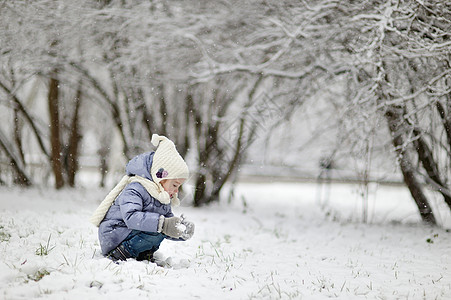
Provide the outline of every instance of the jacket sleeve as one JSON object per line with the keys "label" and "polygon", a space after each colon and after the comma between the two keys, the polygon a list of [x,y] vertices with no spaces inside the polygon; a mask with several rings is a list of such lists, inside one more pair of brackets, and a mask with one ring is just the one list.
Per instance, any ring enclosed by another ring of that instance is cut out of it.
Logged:
{"label": "jacket sleeve", "polygon": [[126,225],[129,229],[150,232],[157,232],[160,213],[143,211],[143,201],[145,197],[149,197],[143,193],[147,193],[140,184],[132,183],[125,188],[117,200],[120,207],[121,214],[124,221]]}

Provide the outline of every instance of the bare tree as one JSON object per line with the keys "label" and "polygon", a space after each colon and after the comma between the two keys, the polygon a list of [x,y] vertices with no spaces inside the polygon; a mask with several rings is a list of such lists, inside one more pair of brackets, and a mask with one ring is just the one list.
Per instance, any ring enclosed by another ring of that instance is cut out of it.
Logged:
{"label": "bare tree", "polygon": [[[4,75],[5,81],[0,82],[1,89],[13,105],[15,114],[24,118],[26,124],[30,126],[37,140],[40,149],[52,167],[56,188],[60,188],[65,185],[64,176],[68,177],[71,186],[75,180],[78,143],[80,139],[79,132],[75,135],[69,134],[68,142],[64,142],[67,128],[63,126],[62,111],[65,107],[61,94],[63,85],[69,86],[69,89],[77,90],[73,75],[67,72],[67,65],[64,53],[76,54],[76,38],[67,39],[71,32],[77,31],[72,26],[77,14],[72,12],[71,8],[63,3],[41,0],[29,5],[21,2],[7,3],[2,3],[2,19],[5,25],[2,43],[2,49],[3,57],[14,70],[15,80],[11,80],[9,85]],[[28,83],[41,78],[47,78],[47,104],[48,120],[43,116],[33,116],[30,112],[33,108],[28,106],[20,95],[28,93]],[[22,145],[20,142],[19,127],[14,125],[15,144],[20,154]],[[70,128],[77,128],[79,121],[78,114],[79,102],[74,105],[75,113]],[[67,156],[72,157],[68,164],[64,164],[63,152],[67,152]],[[25,153],[21,155],[24,167],[28,163],[25,159]],[[49,134],[46,134],[43,124],[48,124]],[[26,154],[32,154],[29,149]],[[46,142],[47,136],[51,137]]]}
{"label": "bare tree", "polygon": [[[195,148],[199,166],[195,201],[198,205],[217,199],[225,182],[234,175],[249,146],[254,140],[262,120],[268,113],[259,101],[262,97],[281,102],[275,105],[282,108],[286,103],[286,117],[300,101],[297,86],[331,70],[324,67],[329,61],[311,42],[319,37],[317,24],[324,24],[315,7],[304,6],[289,11],[284,3],[267,6],[264,1],[236,2],[231,5],[225,2],[203,2],[183,1],[170,6],[159,3],[141,3],[132,5],[124,2],[97,2],[82,1],[89,9],[72,10],[67,1],[53,1],[42,0],[34,3],[32,9],[19,3],[6,5],[5,16],[17,25],[18,30],[11,29],[11,49],[27,49],[27,58],[37,74],[51,78],[52,70],[58,69],[58,82],[78,90],[79,77],[83,82],[81,94],[108,110],[123,142],[123,153],[127,158],[148,148],[150,135],[155,132],[168,135],[175,140],[184,154]],[[48,106],[53,120],[53,154],[60,153],[56,136],[68,136],[59,132],[58,107]],[[279,97],[282,85],[297,92],[293,97]],[[36,40],[36,26],[46,29],[46,39]],[[14,16],[24,19],[33,26],[21,25],[15,21]],[[308,32],[303,32],[299,24],[306,17],[305,25],[310,25]],[[51,47],[48,42],[56,37],[59,41]],[[54,18],[47,18],[47,11],[52,11]],[[59,90],[49,89],[53,97]],[[54,75],[51,87],[57,86]],[[58,163],[61,157],[55,157],[52,161]],[[21,37],[34,38],[27,42]],[[75,144],[77,140],[68,139]]]}
{"label": "bare tree", "polygon": [[[391,144],[405,181],[417,204],[422,218],[428,223],[435,224],[433,212],[423,192],[425,182],[443,195],[444,201],[450,206],[451,193],[449,189],[451,141],[450,72],[450,5],[441,1],[367,1],[363,3],[350,1],[318,0],[306,2],[287,1],[179,1],[168,5],[163,2],[92,1],[88,0],[70,1],[39,0],[32,3],[2,1],[0,15],[4,28],[0,47],[1,59],[11,68],[0,77],[0,90],[13,115],[20,117],[24,125],[11,123],[14,135],[3,134],[3,151],[16,160],[20,170],[26,175],[26,148],[21,142],[21,131],[30,130],[36,138],[41,154],[53,163],[55,177],[59,183],[66,176],[70,185],[74,184],[77,167],[78,147],[83,135],[81,105],[96,105],[107,112],[121,138],[123,156],[127,158],[149,149],[151,134],[164,134],[175,140],[182,154],[194,154],[195,206],[217,200],[224,184],[236,175],[249,147],[257,137],[291,117],[295,108],[319,96],[331,96],[330,110],[336,113],[340,128],[340,146],[346,145],[359,159],[375,145],[369,135],[386,136],[383,147]],[[33,115],[20,95],[28,79],[38,77],[48,79],[48,108],[52,140],[48,140],[42,126],[46,118]],[[62,115],[69,116],[70,122],[62,121]],[[277,117],[267,115],[275,108]],[[100,141],[109,142],[106,134]]]}
{"label": "bare tree", "polygon": [[[399,165],[405,182],[417,205],[422,219],[428,224],[437,224],[430,204],[423,191],[425,182],[438,189],[448,204],[449,160],[443,165],[436,160],[449,154],[449,144],[442,132],[446,132],[447,112],[440,109],[443,98],[448,92],[445,84],[449,79],[449,35],[451,31],[450,14],[450,6],[439,1],[391,1],[385,2],[371,1],[362,6],[350,2],[343,3],[337,15],[338,21],[345,25],[342,42],[351,72],[354,89],[349,108],[353,116],[366,116],[381,115],[385,116],[395,152],[397,153]],[[442,124],[433,121],[442,111]]]}

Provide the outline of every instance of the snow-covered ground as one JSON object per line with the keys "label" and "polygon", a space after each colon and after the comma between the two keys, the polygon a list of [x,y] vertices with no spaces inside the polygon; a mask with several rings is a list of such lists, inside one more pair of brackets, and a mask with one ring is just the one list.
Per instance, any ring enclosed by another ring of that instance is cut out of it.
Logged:
{"label": "snow-covered ground", "polygon": [[183,213],[197,225],[194,237],[186,242],[164,241],[158,253],[159,259],[165,259],[170,266],[163,268],[151,263],[131,260],[116,265],[100,255],[96,229],[87,220],[107,190],[83,189],[57,191],[37,188],[25,190],[0,188],[0,299],[213,299],[324,299],[328,298],[351,299],[451,299],[451,232],[451,219],[448,209],[435,205],[440,212],[441,228],[431,228],[421,225],[414,205],[405,189],[398,187],[371,186],[368,209],[368,224],[362,223],[362,202],[357,186],[333,184],[328,202],[318,200],[318,187],[313,183],[242,183],[236,187],[234,200],[228,204],[225,196],[221,203],[200,209],[184,206],[175,209],[176,214]]}

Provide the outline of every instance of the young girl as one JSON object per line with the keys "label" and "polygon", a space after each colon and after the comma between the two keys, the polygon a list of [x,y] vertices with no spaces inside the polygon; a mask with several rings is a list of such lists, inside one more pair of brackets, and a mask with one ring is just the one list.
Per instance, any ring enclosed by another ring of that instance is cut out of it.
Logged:
{"label": "young girl", "polygon": [[98,232],[102,254],[116,261],[131,258],[153,261],[153,253],[158,250],[161,242],[165,239],[180,241],[185,241],[192,237],[194,230],[194,224],[185,220],[183,217],[174,217],[170,206],[177,206],[181,203],[177,197],[178,189],[186,180],[189,174],[188,167],[176,149],[174,143],[165,137],[154,134],[151,141],[157,148],[154,152],[150,152],[139,155],[134,158],[127,164],[126,169],[127,174],[105,198],[91,218],[91,222],[100,228]]}

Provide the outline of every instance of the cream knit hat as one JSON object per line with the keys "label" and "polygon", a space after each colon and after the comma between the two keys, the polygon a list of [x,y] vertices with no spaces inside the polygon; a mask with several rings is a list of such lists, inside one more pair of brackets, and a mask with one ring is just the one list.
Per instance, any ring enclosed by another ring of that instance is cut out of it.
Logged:
{"label": "cream knit hat", "polygon": [[150,172],[152,177],[153,181],[157,183],[164,179],[187,179],[189,175],[189,171],[187,165],[183,159],[177,151],[175,146],[173,142],[164,136],[161,136],[157,134],[152,135],[151,143],[157,148],[153,157],[153,160]]}

